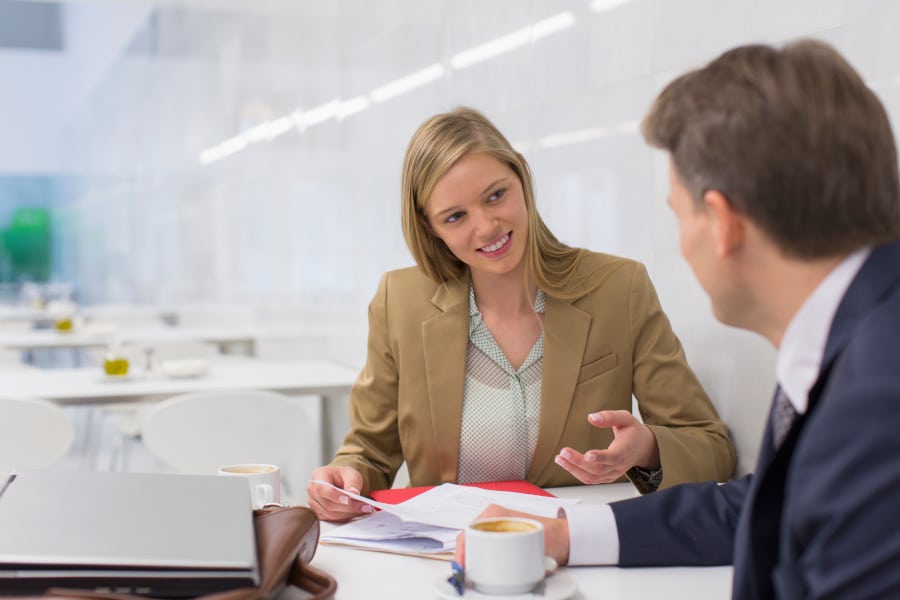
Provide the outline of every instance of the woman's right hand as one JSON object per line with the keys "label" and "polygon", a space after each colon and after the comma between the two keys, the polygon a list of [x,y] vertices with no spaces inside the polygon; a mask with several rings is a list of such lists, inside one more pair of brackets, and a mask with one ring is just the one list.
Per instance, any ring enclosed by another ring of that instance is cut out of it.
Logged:
{"label": "woman's right hand", "polygon": [[370,505],[354,500],[334,488],[315,482],[315,480],[325,481],[341,489],[354,494],[359,494],[363,484],[363,477],[355,468],[342,466],[324,466],[313,471],[310,481],[307,486],[308,502],[310,508],[315,512],[319,519],[327,521],[346,521],[366,513],[371,513],[373,509]]}

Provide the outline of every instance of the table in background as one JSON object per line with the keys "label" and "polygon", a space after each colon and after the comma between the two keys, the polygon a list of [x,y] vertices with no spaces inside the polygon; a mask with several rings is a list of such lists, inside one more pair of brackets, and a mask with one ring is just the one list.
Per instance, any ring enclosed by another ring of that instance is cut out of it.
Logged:
{"label": "table in background", "polygon": [[[89,306],[75,306],[74,314],[92,321],[96,320],[145,318],[158,319],[162,323],[170,325],[178,324],[178,313],[173,309],[142,305],[91,305]],[[12,322],[36,324],[53,324],[57,317],[45,308],[37,308],[21,305],[0,305],[0,322]]]}
{"label": "table in background", "polygon": [[289,396],[314,395],[321,399],[321,463],[331,458],[334,449],[329,438],[332,405],[348,394],[358,374],[357,370],[332,361],[322,359],[310,360],[270,361],[247,359],[221,364],[212,364],[209,373],[203,377],[172,379],[160,373],[146,379],[139,371],[124,380],[109,380],[99,368],[58,369],[0,372],[0,389],[6,397],[42,398],[61,405],[91,405],[119,402],[157,401],[182,393],[212,390],[259,389],[281,392]]}
{"label": "table in background", "polygon": [[93,332],[87,326],[85,331],[60,332],[54,329],[45,329],[11,333],[0,333],[0,348],[30,352],[35,350],[66,349],[107,348],[113,340],[118,344],[124,345],[147,346],[188,342],[202,342],[216,345],[223,354],[233,346],[240,346],[249,357],[255,355],[255,336],[253,332],[221,327],[217,328],[189,328],[161,326],[157,328],[134,330],[127,329]]}
{"label": "table in background", "polygon": [[20,305],[0,305],[0,326],[5,322],[25,323],[29,324],[36,323],[52,323],[55,319],[44,310]]}
{"label": "table in background", "polygon": [[[334,545],[323,544],[318,546],[312,565],[327,572],[338,581],[337,600],[362,600],[381,596],[397,600],[416,600],[436,598],[435,584],[450,575],[449,563],[444,561],[369,551]],[[566,567],[565,572],[577,581],[579,590],[574,598],[581,600],[599,599],[606,600],[696,600],[729,598],[731,593],[732,567],[674,567],[658,568]],[[630,483],[593,485],[548,489],[552,493],[560,497],[580,498],[589,503],[604,503],[636,496],[637,492]],[[323,530],[334,528],[332,524],[322,523]]]}

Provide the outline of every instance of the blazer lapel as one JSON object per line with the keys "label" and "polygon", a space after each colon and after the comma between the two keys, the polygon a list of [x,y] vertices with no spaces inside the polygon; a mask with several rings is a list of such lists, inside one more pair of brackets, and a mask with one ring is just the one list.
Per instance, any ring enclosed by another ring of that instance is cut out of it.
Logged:
{"label": "blazer lapel", "polygon": [[841,301],[831,325],[822,363],[823,368],[833,360],[845,343],[856,324],[863,317],[888,293],[894,289],[900,281],[900,242],[895,242],[874,248],[860,269]]}
{"label": "blazer lapel", "polygon": [[[808,413],[813,409],[821,394],[827,381],[830,368],[839,355],[856,325],[872,308],[883,297],[897,286],[900,279],[900,243],[890,243],[873,249],[842,298],[831,324],[818,376],[808,394]],[[757,475],[764,473],[775,456],[781,453],[781,448],[775,449],[773,443],[772,423],[774,407],[774,400],[766,422],[761,450],[755,471]],[[799,425],[799,420],[792,425],[791,430]]]}
{"label": "blazer lapel", "polygon": [[544,354],[542,368],[540,428],[538,441],[528,476],[533,481],[552,461],[558,450],[558,445],[563,433],[580,371],[592,318],[589,314],[574,306],[571,301],[561,300],[548,296],[546,300],[544,322]]}
{"label": "blazer lapel", "polygon": [[442,481],[456,482],[458,473],[458,456],[464,392],[468,334],[468,295],[469,283],[467,277],[461,280],[447,282],[438,288],[431,301],[442,313],[422,323],[423,346],[433,433],[438,456]]}

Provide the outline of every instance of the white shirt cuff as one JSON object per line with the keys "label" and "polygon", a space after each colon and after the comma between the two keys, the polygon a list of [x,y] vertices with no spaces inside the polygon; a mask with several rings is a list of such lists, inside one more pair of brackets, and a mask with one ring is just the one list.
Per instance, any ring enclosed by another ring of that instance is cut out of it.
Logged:
{"label": "white shirt cuff", "polygon": [[569,529],[569,565],[613,565],[618,564],[619,554],[619,539],[614,514],[609,505],[585,504],[577,504],[564,507]]}

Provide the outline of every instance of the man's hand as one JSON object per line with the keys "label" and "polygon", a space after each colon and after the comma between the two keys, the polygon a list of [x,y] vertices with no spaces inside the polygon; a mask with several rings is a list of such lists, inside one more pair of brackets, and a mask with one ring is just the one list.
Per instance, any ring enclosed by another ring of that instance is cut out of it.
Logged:
{"label": "man's hand", "polygon": [[[564,565],[568,562],[569,550],[569,532],[567,519],[561,518],[553,519],[510,510],[498,505],[491,504],[479,514],[477,518],[504,516],[509,516],[529,518],[541,522],[544,527],[544,542],[546,555],[552,557],[560,565]],[[458,535],[454,559],[461,565],[464,565],[464,531]]]}

